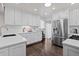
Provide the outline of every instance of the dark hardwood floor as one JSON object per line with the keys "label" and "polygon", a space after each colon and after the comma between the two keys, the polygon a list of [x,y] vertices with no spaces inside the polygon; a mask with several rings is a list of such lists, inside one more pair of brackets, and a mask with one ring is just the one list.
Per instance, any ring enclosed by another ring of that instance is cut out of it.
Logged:
{"label": "dark hardwood floor", "polygon": [[27,51],[27,56],[63,56],[63,48],[56,46],[52,44],[52,40],[50,39],[44,39],[46,40],[39,43],[29,46],[28,45],[26,49]]}

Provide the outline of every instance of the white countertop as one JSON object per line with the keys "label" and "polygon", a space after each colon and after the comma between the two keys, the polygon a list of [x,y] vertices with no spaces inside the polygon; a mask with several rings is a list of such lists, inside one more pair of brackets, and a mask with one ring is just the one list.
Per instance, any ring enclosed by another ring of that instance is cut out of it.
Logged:
{"label": "white countertop", "polygon": [[26,39],[21,36],[17,34],[16,36],[8,37],[0,37],[0,48],[3,48],[13,45],[25,42],[26,44]]}
{"label": "white countertop", "polygon": [[68,45],[76,48],[79,48],[79,40],[69,39],[67,39],[64,41],[63,42],[64,45]]}

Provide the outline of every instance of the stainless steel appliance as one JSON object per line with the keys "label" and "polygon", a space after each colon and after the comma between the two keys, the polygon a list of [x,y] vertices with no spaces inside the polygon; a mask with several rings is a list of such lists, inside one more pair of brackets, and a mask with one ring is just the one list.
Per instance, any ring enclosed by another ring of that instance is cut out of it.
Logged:
{"label": "stainless steel appliance", "polygon": [[52,23],[53,27],[53,42],[55,45],[62,46],[62,41],[68,38],[68,19],[60,19],[62,20],[57,20],[53,21],[53,25]]}

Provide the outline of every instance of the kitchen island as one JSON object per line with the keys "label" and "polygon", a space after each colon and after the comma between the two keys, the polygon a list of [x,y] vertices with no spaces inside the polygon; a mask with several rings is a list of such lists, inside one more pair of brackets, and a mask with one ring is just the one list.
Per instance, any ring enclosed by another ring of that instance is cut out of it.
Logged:
{"label": "kitchen island", "polygon": [[42,32],[40,31],[34,31],[36,32],[31,32],[19,33],[20,35],[27,39],[27,45],[33,44],[38,42],[42,41]]}
{"label": "kitchen island", "polygon": [[66,56],[79,56],[79,40],[71,39],[65,39],[67,40],[63,41],[63,55]]}
{"label": "kitchen island", "polygon": [[21,36],[17,34],[16,36],[6,37],[2,37],[1,35],[0,40],[0,56],[25,56],[26,54],[26,39]]}

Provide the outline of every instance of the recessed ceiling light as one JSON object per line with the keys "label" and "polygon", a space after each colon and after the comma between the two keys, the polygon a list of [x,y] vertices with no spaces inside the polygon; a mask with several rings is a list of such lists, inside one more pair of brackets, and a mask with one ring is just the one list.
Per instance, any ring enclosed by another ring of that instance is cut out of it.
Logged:
{"label": "recessed ceiling light", "polygon": [[53,4],[49,3],[45,3],[44,5],[45,7],[49,7]]}
{"label": "recessed ceiling light", "polygon": [[55,8],[52,8],[52,10],[55,10]]}
{"label": "recessed ceiling light", "polygon": [[39,10],[35,8],[34,11],[38,11]]}
{"label": "recessed ceiling light", "polygon": [[70,4],[74,4],[76,3],[72,3]]}

